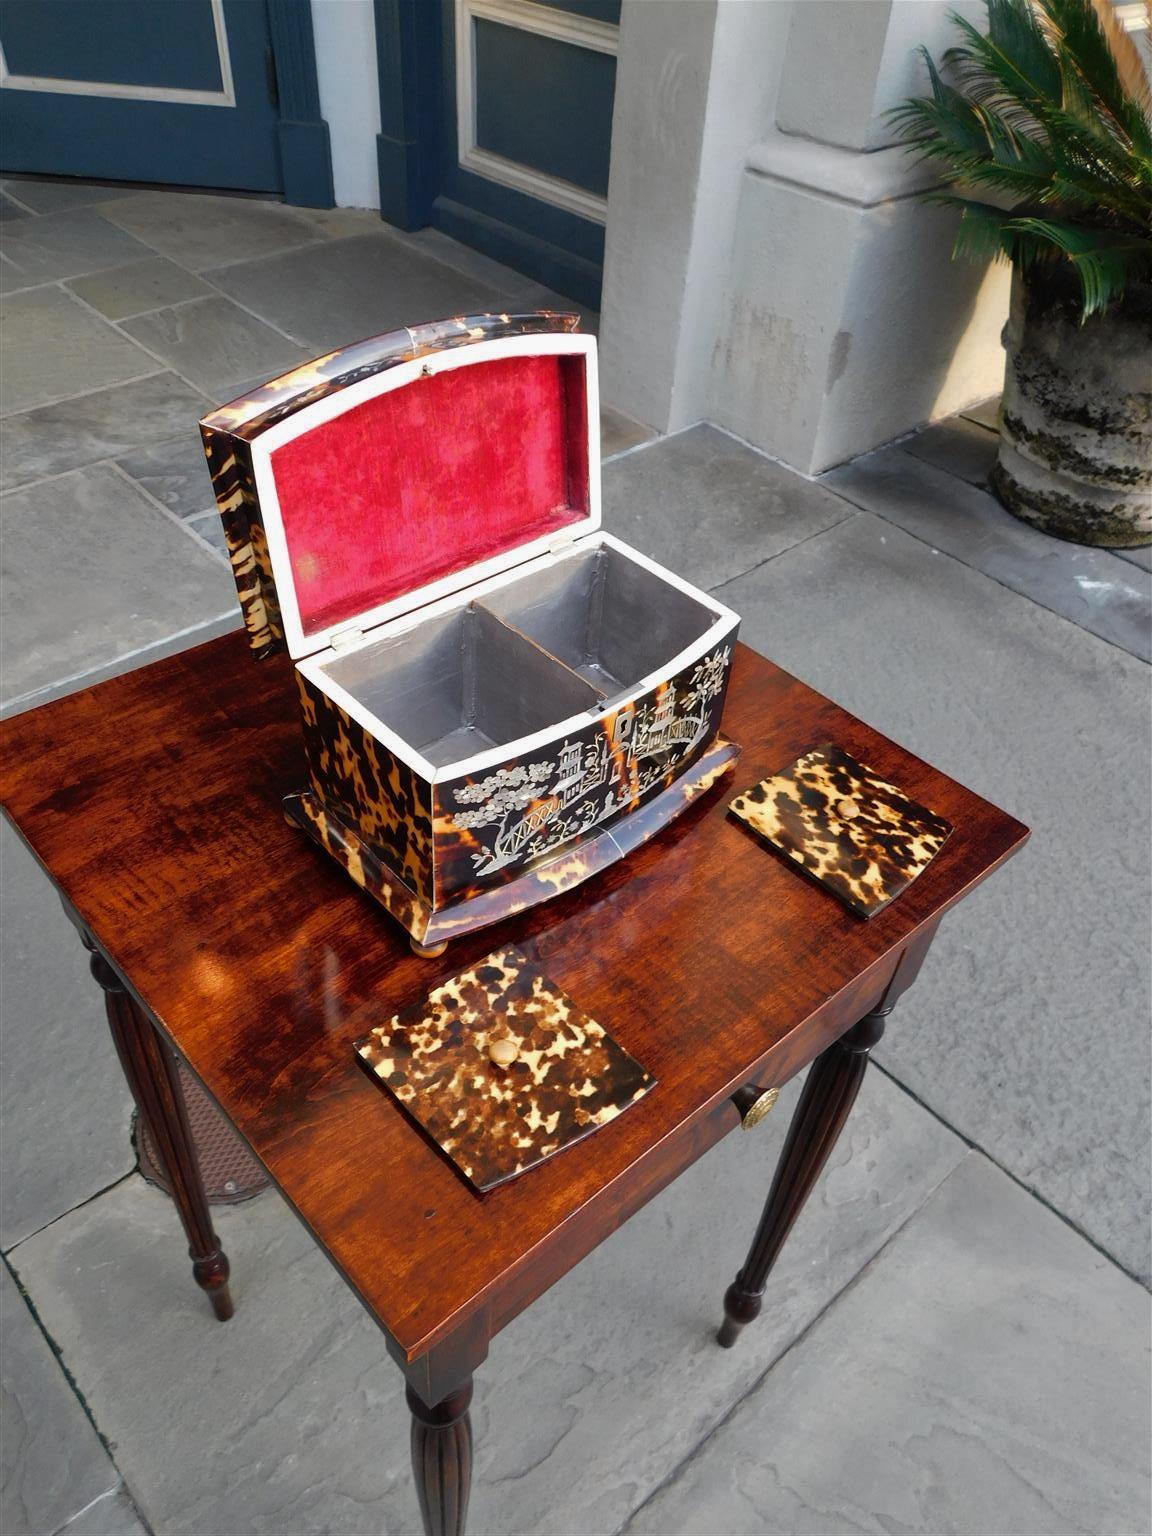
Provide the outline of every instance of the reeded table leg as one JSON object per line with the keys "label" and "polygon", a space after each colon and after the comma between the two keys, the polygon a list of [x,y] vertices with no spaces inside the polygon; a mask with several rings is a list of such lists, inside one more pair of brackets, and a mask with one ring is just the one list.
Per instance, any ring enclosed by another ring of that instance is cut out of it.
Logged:
{"label": "reeded table leg", "polygon": [[142,1123],[146,1127],[167,1175],[187,1237],[195,1280],[207,1294],[216,1317],[223,1322],[234,1314],[228,1286],[229,1264],[214,1232],[192,1140],[175,1060],[170,1049],[124,989],[112,968],[87,937],[83,939],[91,954],[91,972],[105,993],[106,1011],[113,1039]]}
{"label": "reeded table leg", "polygon": [[723,1347],[731,1348],[743,1327],[758,1316],[768,1277],[790,1231],[840,1135],[858,1093],[864,1075],[870,1050],[882,1037],[891,1002],[863,1018],[813,1063],[789,1129],[768,1198],[745,1263],[724,1297],[725,1318],[716,1336]]}
{"label": "reeded table leg", "polygon": [[474,1386],[470,1380],[430,1409],[409,1385],[405,1391],[412,1416],[411,1435],[412,1464],[426,1536],[464,1536],[472,1469],[472,1432],[468,1411]]}

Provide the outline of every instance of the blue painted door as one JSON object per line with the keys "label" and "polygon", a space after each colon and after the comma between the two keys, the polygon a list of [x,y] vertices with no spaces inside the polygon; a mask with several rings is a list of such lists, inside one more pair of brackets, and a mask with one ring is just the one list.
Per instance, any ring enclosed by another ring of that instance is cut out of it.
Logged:
{"label": "blue painted door", "polygon": [[599,307],[621,0],[554,0],[546,6],[534,0],[443,0],[441,175],[432,220],[445,231],[591,307]]}
{"label": "blue painted door", "polygon": [[275,80],[265,0],[1,0],[0,19],[3,71],[0,77],[1,155],[4,170],[265,191],[282,190]]}

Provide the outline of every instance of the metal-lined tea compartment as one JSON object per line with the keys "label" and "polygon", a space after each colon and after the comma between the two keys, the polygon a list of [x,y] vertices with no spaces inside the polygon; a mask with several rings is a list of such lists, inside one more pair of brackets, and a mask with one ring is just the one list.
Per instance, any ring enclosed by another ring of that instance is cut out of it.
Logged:
{"label": "metal-lined tea compartment", "polygon": [[402,634],[386,635],[350,655],[338,656],[321,666],[324,674],[436,768],[458,762],[532,734],[580,712],[598,708],[604,695],[563,663],[475,601],[462,610],[419,624]]}
{"label": "metal-lined tea compartment", "polygon": [[622,549],[605,544],[517,580],[486,600],[491,609],[573,668],[610,698],[624,691],[699,641],[713,625],[716,610],[690,593],[671,585],[661,574],[640,564]]}

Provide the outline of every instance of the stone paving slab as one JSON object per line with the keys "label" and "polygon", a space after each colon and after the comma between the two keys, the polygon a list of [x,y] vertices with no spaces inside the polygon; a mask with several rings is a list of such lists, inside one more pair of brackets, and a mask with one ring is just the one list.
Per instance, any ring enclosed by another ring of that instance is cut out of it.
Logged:
{"label": "stone paving slab", "polygon": [[1074,545],[1052,538],[1009,514],[990,494],[904,452],[886,448],[823,476],[821,482],[854,504],[887,519],[1010,588],[1146,661],[1152,659],[1152,577],[1110,551]]}
{"label": "stone paving slab", "polygon": [[102,215],[154,250],[195,273],[227,263],[269,256],[288,248],[326,242],[326,234],[305,212],[271,200],[160,191],[144,192],[101,208]]}
{"label": "stone paving slab", "polygon": [[924,429],[900,445],[904,451],[970,483],[985,488],[997,459],[999,441],[998,433],[963,417],[954,417]]}
{"label": "stone paving slab", "polygon": [[1146,571],[1152,571],[1152,545],[1147,547],[1118,550],[1114,551],[1119,557],[1128,561]]}
{"label": "stone paving slab", "polygon": [[900,1004],[878,1053],[887,1068],[950,1123],[1051,1202],[1135,1274],[1149,1274],[1148,1186],[1149,846],[1147,670],[1142,663],[879,519],[863,514],[720,589],[719,596],[743,616],[742,638],[903,745],[1004,807],[1034,829],[1031,844],[946,919],[916,986]]}
{"label": "stone paving slab", "polygon": [[13,177],[3,183],[5,193],[34,214],[49,214],[103,203],[139,195],[135,189],[121,184],[105,185],[75,180],[52,180],[46,181]]}
{"label": "stone paving slab", "polygon": [[235,587],[226,568],[190,534],[152,505],[128,479],[112,467],[98,464],[10,493],[0,499],[0,517],[5,559],[0,584],[0,598],[5,620],[5,656],[0,698],[11,700],[168,637],[213,615],[232,614],[236,607]]}
{"label": "stone paving slab", "polygon": [[[118,1465],[156,1536],[308,1536],[312,1533],[414,1533],[420,1528],[408,1463],[408,1421],[399,1376],[374,1326],[276,1194],[214,1215],[232,1265],[237,1316],[216,1325],[192,1279],[174,1211],[164,1197],[134,1177],[20,1245],[11,1257],[104,1432],[115,1442]],[[771,1300],[743,1350],[723,1351],[713,1342],[724,1289],[744,1256],[798,1086],[754,1135],[735,1132],[503,1332],[478,1375],[474,1415],[477,1449],[472,1531],[590,1536],[614,1531],[953,1170],[965,1152],[959,1140],[879,1074],[870,1075],[831,1167],[799,1221],[774,1279]]]}
{"label": "stone paving slab", "polygon": [[223,526],[219,512],[214,509],[206,513],[188,518],[188,525],[207,546],[227,563],[231,572],[231,561]]}
{"label": "stone paving slab", "polygon": [[151,255],[143,259],[73,280],[66,284],[69,290],[109,319],[118,320],[208,294],[213,291],[193,274],[166,258]]}
{"label": "stone paving slab", "polygon": [[5,194],[0,192],[0,223],[7,223],[32,216],[29,210],[23,207]]}
{"label": "stone paving slab", "polygon": [[6,1267],[0,1264],[0,1333],[4,1339],[0,1373],[0,1524],[5,1536],[53,1536],[79,1511],[120,1484],[120,1477]]}
{"label": "stone paving slab", "polygon": [[[56,1536],[150,1536],[142,1522],[129,1496],[121,1489],[103,1497],[71,1520]],[[239,1536],[238,1532],[228,1536]]]}
{"label": "stone paving slab", "polygon": [[217,511],[203,446],[197,424],[198,416],[190,416],[181,423],[182,431],[174,438],[142,448],[117,459],[117,464],[127,475],[177,516],[185,519],[197,516],[210,509]]}
{"label": "stone paving slab", "polygon": [[315,228],[331,238],[337,239],[359,234],[384,232],[396,238],[408,238],[384,222],[378,210],[334,207],[330,209],[299,208],[294,211],[305,217]]}
{"label": "stone paving slab", "polygon": [[0,413],[21,412],[59,400],[160,371],[162,365],[57,287],[49,286],[7,297],[0,306],[0,345],[5,363],[0,378]]}
{"label": "stone paving slab", "polygon": [[11,267],[6,269],[1,287],[5,292],[75,277],[146,257],[150,254],[148,247],[89,207],[4,224],[2,245],[4,257]]}
{"label": "stone paving slab", "polygon": [[129,1135],[131,1102],[106,1023],[102,994],[89,972],[89,959],[52,886],[7,822],[0,824],[0,1119],[3,1125],[3,1177],[0,1181],[0,1246],[6,1249],[129,1173],[136,1162]]}
{"label": "stone paving slab", "polygon": [[196,387],[211,395],[235,387],[255,370],[268,379],[311,357],[311,349],[296,343],[220,295],[214,294],[123,321],[120,328],[141,346]]}
{"label": "stone paving slab", "polygon": [[0,419],[0,488],[5,489],[57,474],[181,434],[197,436],[195,423],[214,403],[171,373],[157,372],[145,379],[94,391],[74,398]]}
{"label": "stone paving slab", "polygon": [[386,235],[372,233],[206,272],[209,281],[260,317],[305,342],[310,355],[421,320],[501,308],[501,295],[497,290],[408,248]]}
{"label": "stone paving slab", "polygon": [[713,427],[704,424],[666,438],[605,467],[603,481],[603,522],[608,530],[700,586],[710,589],[853,515],[850,505],[822,485],[802,478]]}
{"label": "stone paving slab", "polygon": [[1149,1312],[1147,1294],[978,1154],[973,1152],[864,1273],[675,1476],[624,1528],[628,1536],[828,1536],[925,1532],[937,1536],[1130,1536],[1149,1528]]}
{"label": "stone paving slab", "polygon": [[[232,607],[217,615],[166,633],[159,639],[110,658],[98,660],[80,672],[61,677],[49,684],[0,704],[0,719],[5,719],[58,698],[168,657],[242,627],[242,620],[237,603],[233,602]],[[187,529],[192,539],[193,550],[228,569],[228,558],[205,528],[188,520]]]}

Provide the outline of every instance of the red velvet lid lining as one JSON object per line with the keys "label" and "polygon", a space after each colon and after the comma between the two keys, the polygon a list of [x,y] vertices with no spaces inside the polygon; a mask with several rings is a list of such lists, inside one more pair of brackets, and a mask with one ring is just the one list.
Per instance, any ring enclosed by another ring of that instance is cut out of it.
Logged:
{"label": "red velvet lid lining", "polygon": [[586,363],[583,355],[531,355],[477,363],[436,373],[376,396],[273,450],[270,459],[304,636],[315,635],[437,580],[589,517],[589,485]]}

